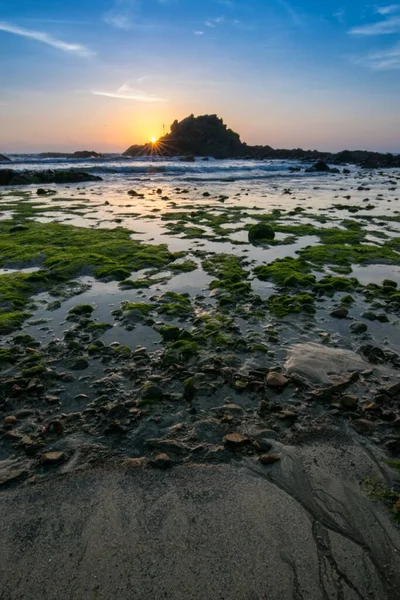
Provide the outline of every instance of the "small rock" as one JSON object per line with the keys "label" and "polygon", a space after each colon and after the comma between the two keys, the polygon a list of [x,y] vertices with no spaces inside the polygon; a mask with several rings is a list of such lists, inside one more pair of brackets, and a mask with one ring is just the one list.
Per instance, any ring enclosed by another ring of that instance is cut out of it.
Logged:
{"label": "small rock", "polygon": [[329,314],[332,316],[332,317],[340,319],[344,319],[348,317],[349,313],[348,309],[344,307],[339,307],[335,309]]}
{"label": "small rock", "polygon": [[62,452],[55,451],[53,452],[49,452],[43,453],[40,459],[40,462],[44,465],[50,465],[57,464],[61,462],[65,459],[65,454]]}
{"label": "small rock", "polygon": [[357,408],[358,404],[358,397],[350,394],[345,394],[347,395],[342,396],[340,400],[341,407],[347,410],[352,410]]}
{"label": "small rock", "polygon": [[231,450],[235,450],[251,444],[251,440],[247,437],[246,437],[239,433],[232,433],[224,436],[223,440],[224,444],[227,448]]}
{"label": "small rock", "polygon": [[146,401],[158,401],[163,399],[164,394],[162,388],[148,381],[142,388],[140,392],[141,398]]}
{"label": "small rock", "polygon": [[276,462],[280,461],[281,457],[279,455],[275,454],[263,454],[258,457],[258,461],[263,465],[270,465],[275,463]]}
{"label": "small rock", "polygon": [[269,387],[276,388],[280,388],[286,386],[289,382],[289,381],[283,374],[276,372],[271,372],[267,374],[266,382]]}
{"label": "small rock", "polygon": [[368,327],[366,324],[358,321],[356,321],[350,325],[350,330],[352,333],[359,334],[365,333],[367,331]]}
{"label": "small rock", "polygon": [[170,468],[172,465],[172,461],[168,454],[164,453],[160,453],[155,456],[151,459],[149,463],[153,468],[164,469]]}
{"label": "small rock", "polygon": [[5,425],[13,425],[17,423],[17,419],[16,416],[12,415],[8,415],[10,416],[6,416],[4,420]]}

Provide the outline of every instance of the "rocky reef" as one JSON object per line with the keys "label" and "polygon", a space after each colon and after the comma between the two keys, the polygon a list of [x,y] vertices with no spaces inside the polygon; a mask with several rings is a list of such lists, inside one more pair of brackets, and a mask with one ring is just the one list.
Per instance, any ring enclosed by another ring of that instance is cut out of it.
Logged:
{"label": "rocky reef", "polygon": [[0,153],[0,162],[11,162],[11,159],[3,154]]}
{"label": "rocky reef", "polygon": [[84,151],[76,151],[73,153],[51,152],[46,152],[39,155],[42,158],[60,158],[75,159],[98,158],[102,158],[103,155],[94,151],[82,150]]}
{"label": "rocky reef", "polygon": [[[160,138],[156,144],[132,145],[123,154],[124,156],[135,157],[146,155],[154,155],[172,157],[181,156],[185,157],[210,156],[219,159],[237,158],[260,159],[286,159],[312,161],[324,161],[333,165],[356,164],[366,168],[391,168],[400,167],[400,156],[387,153],[357,150],[353,151],[345,150],[338,153],[321,152],[316,150],[290,149],[275,149],[268,145],[262,146],[251,146],[241,141],[239,134],[228,128],[217,115],[202,115],[195,118],[193,114],[179,122],[175,120],[171,127],[170,133]],[[313,169],[317,171],[323,169]]]}
{"label": "rocky reef", "polygon": [[102,181],[101,177],[74,169],[67,169],[35,171],[30,171],[26,170],[22,171],[18,171],[13,169],[0,169],[0,186],[13,185],[46,184],[55,183],[55,184],[78,183],[92,181]]}

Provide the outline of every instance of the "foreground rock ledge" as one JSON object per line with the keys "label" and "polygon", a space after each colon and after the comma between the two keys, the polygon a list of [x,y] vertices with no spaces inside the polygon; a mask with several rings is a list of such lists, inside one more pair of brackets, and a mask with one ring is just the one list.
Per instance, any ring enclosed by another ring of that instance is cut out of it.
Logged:
{"label": "foreground rock ledge", "polygon": [[57,184],[76,183],[95,181],[102,181],[101,177],[85,172],[73,169],[64,169],[36,171],[18,171],[11,169],[0,169],[0,186],[24,185],[35,184],[48,184],[53,183]]}
{"label": "foreground rock ledge", "polygon": [[[108,599],[173,600],[248,599],[291,600],[295,598],[356,600],[363,597],[372,600],[397,600],[400,581],[400,536],[386,515],[356,486],[338,472],[343,458],[332,445],[305,449],[284,449],[280,460],[264,465],[248,460],[237,466],[190,465],[166,470],[136,468],[106,469],[72,474],[34,486],[2,493],[0,497],[0,575],[3,599],[54,600]],[[352,447],[346,461],[348,465],[354,457],[373,471],[373,462],[362,450]],[[310,458],[318,451],[318,466]]]}

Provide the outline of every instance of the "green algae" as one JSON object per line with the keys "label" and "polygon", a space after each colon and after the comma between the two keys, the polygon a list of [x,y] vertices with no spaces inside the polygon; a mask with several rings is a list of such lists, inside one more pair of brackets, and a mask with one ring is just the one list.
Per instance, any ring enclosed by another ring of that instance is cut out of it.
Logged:
{"label": "green algae", "polygon": [[31,273],[13,273],[0,275],[0,333],[6,333],[20,327],[28,315],[26,309],[32,296],[41,291],[54,291],[59,284],[67,281],[73,277],[91,273],[99,279],[126,279],[132,272],[146,268],[163,269],[182,256],[182,253],[171,253],[165,245],[147,245],[130,239],[131,232],[120,228],[112,230],[100,229],[88,229],[56,223],[42,223],[25,220],[22,224],[16,220],[0,222],[0,267],[10,267],[39,266],[41,270]]}
{"label": "green algae", "polygon": [[234,294],[248,294],[251,290],[251,285],[244,280],[248,278],[248,272],[244,270],[242,266],[243,260],[235,256],[226,254],[216,254],[203,260],[202,265],[203,269],[207,274],[215,276],[219,279],[210,282],[210,289],[224,288]]}
{"label": "green algae", "polygon": [[267,243],[275,238],[275,234],[274,229],[268,224],[264,222],[261,222],[254,225],[250,226],[248,233],[248,237],[251,244],[255,245],[256,244],[260,244]]}
{"label": "green algae", "polygon": [[130,232],[121,228],[111,230],[101,229],[89,229],[56,223],[41,223],[30,221],[26,223],[27,228],[10,234],[10,228],[14,222],[6,221],[0,223],[0,266],[34,264],[51,271],[52,277],[67,278],[92,270],[98,278],[113,276],[117,269],[125,270],[129,273],[149,267],[158,268],[165,267],[177,258],[165,245],[147,245],[130,239]]}
{"label": "green algae", "polygon": [[94,306],[87,304],[79,304],[81,305],[77,305],[69,310],[69,314],[71,315],[78,316],[90,316],[94,310]]}
{"label": "green algae", "polygon": [[176,273],[185,273],[190,272],[195,270],[199,267],[198,266],[196,262],[191,260],[187,260],[185,261],[174,263],[172,263],[168,266],[169,270],[170,270]]}
{"label": "green algae", "polygon": [[121,303],[121,307],[124,313],[136,311],[144,316],[148,316],[153,309],[153,305],[147,303],[131,302],[125,301]]}
{"label": "green algae", "polygon": [[190,297],[185,295],[170,291],[169,291],[161,296],[160,300],[161,304],[158,308],[158,312],[165,315],[174,317],[185,318],[192,314],[193,310],[191,304]]}
{"label": "green algae", "polygon": [[303,259],[288,258],[278,259],[267,265],[260,265],[254,268],[254,272],[259,279],[263,281],[272,280],[276,285],[287,287],[307,287],[311,286],[315,283],[316,279],[314,275],[310,273],[311,269],[309,265]]}
{"label": "green algae", "polygon": [[309,294],[289,295],[278,294],[270,296],[267,300],[267,305],[270,312],[279,317],[283,317],[291,313],[295,313],[306,312],[312,315],[315,311],[314,306],[315,300],[313,296]]}

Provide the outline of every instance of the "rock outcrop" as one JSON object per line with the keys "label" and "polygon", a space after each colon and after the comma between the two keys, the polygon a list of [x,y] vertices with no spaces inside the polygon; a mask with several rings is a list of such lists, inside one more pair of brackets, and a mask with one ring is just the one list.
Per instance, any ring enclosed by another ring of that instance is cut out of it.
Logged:
{"label": "rock outcrop", "polygon": [[11,162],[11,159],[8,157],[0,153],[0,162]]}
{"label": "rock outcrop", "polygon": [[216,158],[242,157],[245,153],[247,145],[241,142],[239,135],[227,127],[217,115],[205,115],[197,117],[191,115],[179,122],[177,120],[172,124],[170,133],[164,136],[155,144],[148,144],[144,146],[132,146],[125,152],[124,156],[135,156],[154,153],[169,156],[212,156]]}
{"label": "rock outcrop", "polygon": [[[133,157],[150,155],[171,157],[186,156],[210,156],[216,158],[243,158],[265,160],[270,159],[311,161],[316,164],[322,162],[337,165],[342,165],[350,163],[366,168],[383,168],[400,167],[400,155],[387,154],[368,151],[351,151],[347,150],[337,153],[320,152],[316,150],[290,149],[275,149],[268,145],[262,146],[250,146],[240,140],[240,136],[225,125],[222,120],[215,115],[204,115],[197,117],[191,115],[180,122],[176,121],[172,124],[170,133],[160,138],[156,144],[133,145],[124,152],[124,156]],[[310,167],[315,171],[337,172],[328,167],[329,170]]]}
{"label": "rock outcrop", "polygon": [[36,171],[18,171],[11,169],[0,169],[0,186],[9,185],[49,184],[53,183],[57,184],[76,183],[95,181],[102,181],[101,177],[91,174],[73,169],[67,169]]}

